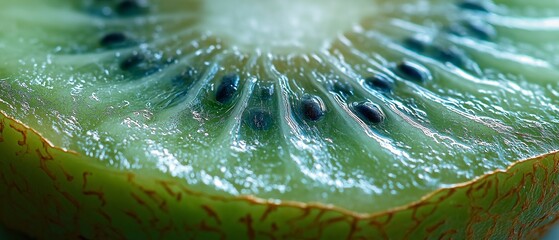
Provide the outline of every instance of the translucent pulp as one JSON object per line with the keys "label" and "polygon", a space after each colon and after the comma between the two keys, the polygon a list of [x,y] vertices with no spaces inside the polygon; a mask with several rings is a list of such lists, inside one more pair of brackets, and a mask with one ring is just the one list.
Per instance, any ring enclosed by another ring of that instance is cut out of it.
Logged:
{"label": "translucent pulp", "polygon": [[236,1],[224,0],[206,0],[204,4],[203,28],[233,44],[243,51],[260,51],[277,53],[299,51],[307,52],[319,50],[325,46],[339,34],[352,28],[365,16],[370,16],[374,10],[374,0],[351,0],[347,1],[331,0],[299,0],[295,1],[281,0],[240,0]]}

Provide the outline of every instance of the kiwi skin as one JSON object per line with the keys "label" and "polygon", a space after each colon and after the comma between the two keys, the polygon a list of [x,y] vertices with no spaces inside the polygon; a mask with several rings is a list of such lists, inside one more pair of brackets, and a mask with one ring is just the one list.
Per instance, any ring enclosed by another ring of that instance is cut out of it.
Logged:
{"label": "kiwi skin", "polygon": [[158,178],[126,172],[108,170],[79,154],[53,146],[35,130],[0,111],[0,223],[37,239],[267,239],[299,238],[312,239],[483,239],[492,238],[523,239],[540,237],[559,217],[559,152],[552,152],[535,158],[519,161],[506,170],[493,172],[466,183],[436,191],[411,204],[375,213],[359,213],[315,203],[268,201],[250,196],[222,197],[189,190],[188,186],[175,180]]}

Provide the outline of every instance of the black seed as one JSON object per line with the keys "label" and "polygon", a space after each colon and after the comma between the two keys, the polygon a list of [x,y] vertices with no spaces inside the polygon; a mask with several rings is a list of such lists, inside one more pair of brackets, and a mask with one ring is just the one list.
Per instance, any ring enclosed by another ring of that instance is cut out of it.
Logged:
{"label": "black seed", "polygon": [[252,129],[257,130],[266,130],[270,129],[273,123],[272,115],[269,111],[259,108],[254,108],[249,110],[246,116],[245,120],[246,124],[250,126]]}
{"label": "black seed", "polygon": [[114,33],[109,33],[104,36],[100,41],[100,45],[103,47],[114,49],[115,48],[119,48],[125,46],[129,43],[127,36],[125,34],[118,32],[112,32]]}
{"label": "black seed", "polygon": [[420,53],[424,52],[425,51],[427,47],[427,43],[424,41],[416,37],[409,37],[405,39],[404,38],[403,44],[405,47],[415,52]]}
{"label": "black seed", "polygon": [[418,82],[424,82],[430,79],[431,75],[428,69],[415,62],[405,60],[400,63],[396,66],[396,73],[401,77],[410,80]]}
{"label": "black seed", "polygon": [[148,76],[157,72],[161,70],[162,65],[160,63],[151,61],[146,58],[145,55],[139,53],[135,53],[124,59],[120,64],[120,69],[128,72],[133,75],[137,77],[141,77]]}
{"label": "black seed", "polygon": [[145,59],[144,55],[140,54],[134,54],[123,60],[120,64],[120,69],[125,71],[129,71],[133,70],[141,65],[145,64],[146,59]]}
{"label": "black seed", "polygon": [[483,40],[489,40],[493,38],[496,34],[495,29],[490,25],[485,23],[477,22],[466,22],[464,25],[469,32],[476,37]]}
{"label": "black seed", "polygon": [[465,63],[465,56],[460,52],[454,48],[446,48],[434,47],[433,50],[434,58],[444,63],[450,63],[458,67],[463,67]]}
{"label": "black seed", "polygon": [[464,1],[460,3],[459,2],[458,7],[463,9],[466,10],[476,11],[483,12],[489,12],[489,10],[484,6],[482,4],[471,1]]}
{"label": "black seed", "polygon": [[274,94],[274,85],[266,85],[268,86],[264,86],[261,88],[260,95],[263,100],[268,100],[272,98]]}
{"label": "black seed", "polygon": [[376,104],[369,102],[360,102],[358,103],[353,103],[351,107],[352,107],[353,110],[365,123],[370,124],[377,124],[382,123],[385,119],[386,118],[384,114],[380,108]]}
{"label": "black seed", "polygon": [[306,120],[314,121],[318,121],[322,119],[324,116],[326,112],[326,107],[324,103],[321,98],[317,96],[305,95],[304,97],[303,95],[300,105],[301,111],[303,115]]}
{"label": "black seed", "polygon": [[496,30],[489,24],[478,21],[469,21],[467,22],[463,22],[459,24],[454,24],[446,28],[449,33],[459,36],[471,36],[483,40],[487,41],[493,39],[496,35]]}
{"label": "black seed", "polygon": [[463,25],[459,24],[453,24],[450,26],[448,26],[444,28],[444,32],[445,31],[453,35],[459,36],[463,37],[468,35],[468,31]]}
{"label": "black seed", "polygon": [[122,0],[116,7],[116,13],[120,16],[128,17],[141,15],[147,13],[148,9],[146,5],[141,3],[137,0]]}
{"label": "black seed", "polygon": [[354,92],[353,88],[349,83],[341,81],[342,80],[334,80],[330,88],[330,90],[341,95],[342,97],[347,98],[348,96],[352,96]]}
{"label": "black seed", "polygon": [[179,74],[172,78],[172,84],[178,88],[179,92],[172,97],[171,100],[168,101],[169,105],[177,102],[189,93],[190,87],[195,80],[196,76],[197,76],[197,72],[195,68],[188,66]]}
{"label": "black seed", "polygon": [[216,91],[216,96],[215,96],[217,101],[223,104],[225,104],[231,101],[238,89],[239,84],[240,80],[239,76],[236,74],[230,74],[222,77],[222,80]]}
{"label": "black seed", "polygon": [[391,92],[393,89],[393,84],[391,80],[386,76],[381,74],[377,74],[377,75],[370,77],[369,77],[365,79],[365,83],[368,87],[384,92]]}
{"label": "black seed", "polygon": [[173,83],[181,85],[187,85],[193,82],[195,77],[196,77],[197,73],[196,69],[192,67],[189,66],[185,68],[180,74],[173,78]]}

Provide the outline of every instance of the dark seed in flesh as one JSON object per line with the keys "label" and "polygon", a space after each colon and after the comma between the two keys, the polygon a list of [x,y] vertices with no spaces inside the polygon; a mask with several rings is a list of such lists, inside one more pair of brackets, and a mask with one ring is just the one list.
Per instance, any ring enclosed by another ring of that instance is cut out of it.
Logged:
{"label": "dark seed in flesh", "polygon": [[445,31],[453,35],[459,36],[461,37],[466,36],[468,35],[468,31],[463,25],[459,24],[452,24],[452,25],[445,27],[444,30]]}
{"label": "dark seed in flesh", "polygon": [[492,39],[495,37],[496,33],[495,29],[490,25],[486,23],[468,21],[470,22],[464,22],[460,24],[454,24],[446,28],[446,31],[454,35],[461,36],[471,36],[475,38],[487,41]]}
{"label": "dark seed in flesh", "polygon": [[162,65],[158,62],[151,61],[146,58],[143,54],[139,53],[135,53],[124,60],[120,64],[120,69],[129,73],[136,77],[143,77],[151,75],[161,70],[164,65]]}
{"label": "dark seed in flesh", "polygon": [[116,13],[120,16],[128,17],[141,15],[147,13],[148,9],[145,5],[141,3],[137,0],[124,0],[119,3],[116,7]]}
{"label": "dark seed in flesh", "polygon": [[377,124],[382,123],[385,119],[386,118],[384,114],[380,108],[376,105],[374,103],[368,102],[361,102],[357,103],[353,103],[352,106],[353,111],[358,115],[361,120],[368,124]]}
{"label": "dark seed in flesh", "polygon": [[463,9],[466,10],[476,11],[483,12],[489,12],[489,10],[484,6],[482,4],[471,1],[464,1],[460,3],[459,2],[458,7]]}
{"label": "dark seed in flesh", "polygon": [[188,85],[193,82],[195,77],[197,74],[197,72],[195,68],[191,67],[186,67],[180,74],[173,78],[173,83],[180,85]]}
{"label": "dark seed in flesh", "polygon": [[177,102],[189,93],[190,87],[195,81],[196,79],[197,74],[197,70],[195,68],[188,66],[179,74],[172,78],[172,84],[177,87],[179,91],[173,96],[169,102],[169,105]]}
{"label": "dark seed in flesh", "polygon": [[316,96],[309,95],[305,95],[304,97],[303,95],[300,105],[301,111],[305,119],[311,121],[318,121],[322,119],[325,115],[326,111],[326,107],[324,103],[320,97]]}
{"label": "dark seed in flesh", "polygon": [[273,123],[272,120],[273,122],[272,116],[270,112],[264,109],[258,108],[255,108],[248,110],[248,112],[245,119],[246,124],[250,126],[252,129],[257,130],[262,130],[264,131],[270,129]]}
{"label": "dark seed in flesh", "polygon": [[409,37],[405,39],[404,38],[403,44],[405,47],[415,52],[420,53],[424,52],[425,51],[427,47],[427,43],[424,41],[415,37]]}
{"label": "dark seed in flesh", "polygon": [[110,48],[112,49],[122,47],[126,45],[129,41],[126,35],[122,33],[118,32],[112,32],[114,33],[109,33],[104,36],[100,41],[100,45],[103,47]]}
{"label": "dark seed in flesh", "polygon": [[377,74],[374,76],[372,76],[365,79],[365,84],[369,87],[376,90],[383,92],[390,93],[393,89],[393,85],[392,81],[389,80],[387,76],[381,74]]}
{"label": "dark seed in flesh", "polygon": [[424,82],[430,79],[431,77],[429,70],[417,63],[410,61],[405,60],[400,63],[396,66],[396,73],[401,77],[405,79],[414,81],[419,82]]}
{"label": "dark seed in flesh", "polygon": [[123,60],[120,64],[120,69],[126,71],[128,71],[132,70],[145,63],[145,59],[144,55],[140,54],[134,54]]}
{"label": "dark seed in flesh", "polygon": [[260,96],[262,99],[263,100],[268,100],[272,99],[272,98],[274,94],[274,85],[267,85],[262,87],[260,92]]}
{"label": "dark seed in flesh", "polygon": [[354,91],[352,86],[348,83],[341,80],[333,80],[329,88],[329,90],[333,92],[338,94],[343,97],[346,98],[353,95]]}
{"label": "dark seed in flesh", "polygon": [[465,26],[471,34],[480,39],[485,40],[489,40],[493,38],[496,34],[496,33],[492,26],[488,24],[484,23],[476,22],[469,22],[465,23]]}
{"label": "dark seed in flesh", "polygon": [[450,63],[458,67],[462,67],[463,66],[465,61],[464,58],[465,58],[463,54],[454,48],[447,48],[435,47],[434,50],[434,58],[444,63]]}
{"label": "dark seed in flesh", "polygon": [[216,96],[215,96],[217,101],[223,104],[225,104],[231,101],[238,89],[240,78],[237,74],[230,74],[222,77],[222,80],[216,91]]}

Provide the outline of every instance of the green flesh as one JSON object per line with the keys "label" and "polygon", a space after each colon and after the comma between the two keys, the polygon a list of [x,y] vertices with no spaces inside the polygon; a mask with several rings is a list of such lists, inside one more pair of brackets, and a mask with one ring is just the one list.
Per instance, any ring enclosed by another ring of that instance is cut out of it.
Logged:
{"label": "green flesh", "polygon": [[[359,212],[374,212],[407,204],[434,190],[470,180],[497,169],[504,169],[516,161],[559,149],[559,90],[558,50],[559,28],[543,24],[556,20],[557,12],[541,16],[525,11],[523,1],[500,1],[488,5],[494,13],[486,14],[459,9],[453,1],[376,1],[374,15],[365,17],[342,34],[333,36],[323,48],[290,52],[267,46],[255,52],[245,45],[238,48],[230,36],[215,35],[203,28],[202,1],[161,0],[150,3],[150,13],[128,18],[98,16],[90,12],[97,6],[65,1],[24,0],[0,2],[0,110],[35,129],[57,146],[76,151],[100,166],[155,176],[171,176],[187,183],[193,190],[218,195],[253,195],[261,198],[324,203]],[[459,67],[439,61],[425,52],[413,51],[403,45],[404,38],[420,35],[437,46],[452,46],[465,54],[466,63]],[[141,52],[150,57],[177,60],[151,75],[139,77],[118,67],[133,52]],[[481,40],[472,35],[461,36],[450,34],[440,29],[479,18],[493,27],[497,34],[489,40]],[[299,101],[306,94],[317,95],[324,101],[327,112],[319,122],[306,121],[299,111]],[[422,83],[406,80],[392,70],[402,60],[412,60],[427,68],[433,78]],[[381,124],[368,125],[348,106],[366,100],[376,103],[387,116]],[[224,76],[232,73],[240,75],[239,90],[229,103],[221,104],[215,100],[216,91]],[[107,49],[99,46],[99,41],[107,32],[124,32],[142,44],[120,49]],[[250,110],[255,108],[267,110],[273,119],[269,130],[254,130],[246,121]],[[393,93],[382,93],[366,86],[363,79],[381,72],[395,81]],[[543,12],[548,8],[559,9],[559,4],[541,0],[530,4],[535,12]],[[354,89],[348,97],[332,90],[332,83],[344,83]],[[188,82],[172,81],[189,66],[197,73]],[[262,99],[260,93],[263,86],[274,86],[272,99]]]}

